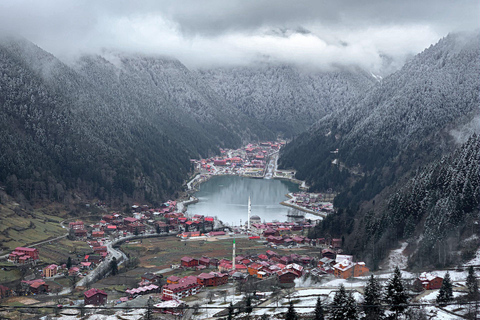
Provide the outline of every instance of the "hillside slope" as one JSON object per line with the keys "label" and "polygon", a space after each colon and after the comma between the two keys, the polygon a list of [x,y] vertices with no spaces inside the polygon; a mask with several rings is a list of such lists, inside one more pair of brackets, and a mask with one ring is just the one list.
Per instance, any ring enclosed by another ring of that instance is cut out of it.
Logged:
{"label": "hillside slope", "polygon": [[369,88],[376,81],[373,77],[360,70],[337,70],[327,71],[303,70],[287,65],[273,65],[221,68],[200,70],[198,74],[205,81],[219,94],[244,113],[254,118],[272,130],[288,137],[301,133],[317,120],[346,104],[352,99],[356,98]]}
{"label": "hillside slope", "polygon": [[26,40],[8,38],[0,40],[0,104],[2,108],[0,115],[0,185],[4,185],[9,194],[32,201],[68,201],[77,197],[97,198],[118,203],[131,199],[161,202],[178,191],[191,169],[189,158],[208,155],[218,150],[218,146],[239,147],[243,139],[272,138],[272,134],[262,126],[244,116],[204,85],[178,61],[166,59],[140,56],[120,56],[117,66],[98,56],[86,56],[69,66]]}
{"label": "hillside slope", "polygon": [[[473,222],[478,212],[477,208],[464,198],[478,197],[478,183],[473,180],[478,171],[478,136],[472,136],[473,130],[478,132],[480,79],[480,35],[453,34],[448,36],[415,57],[400,70],[385,79],[354,104],[321,119],[310,131],[299,136],[287,145],[280,159],[281,166],[298,168],[298,178],[307,180],[314,190],[333,189],[341,193],[335,198],[335,205],[340,208],[339,213],[327,218],[315,232],[345,237],[346,249],[351,252],[364,255],[368,261],[377,263],[399,240],[414,241],[410,249],[413,253],[411,262],[417,265],[438,264],[448,264],[456,256],[450,254],[459,247],[450,245],[451,231],[456,232],[455,243],[461,245],[466,221]],[[451,193],[437,187],[438,180],[451,176],[443,187]],[[432,249],[446,252],[436,257],[428,255]],[[426,178],[421,189],[415,182],[432,175],[436,177]],[[461,160],[462,154],[468,154],[468,160]],[[431,172],[443,171],[440,177]],[[463,174],[451,174],[459,169]],[[467,141],[466,145],[459,144]]]}
{"label": "hillside slope", "polygon": [[[298,136],[285,149],[280,159],[280,166],[285,167],[295,167],[298,171],[297,178],[304,179],[317,190],[332,188],[341,191],[347,189],[351,191],[349,196],[341,195],[338,200],[344,205],[370,199],[381,190],[410,170],[438,158],[443,154],[452,151],[456,142],[451,131],[468,127],[479,114],[480,64],[479,34],[467,36],[458,34],[446,37],[417,56],[399,71],[388,77],[369,91],[362,99],[323,118],[307,132]],[[339,165],[331,165],[336,158]]]}

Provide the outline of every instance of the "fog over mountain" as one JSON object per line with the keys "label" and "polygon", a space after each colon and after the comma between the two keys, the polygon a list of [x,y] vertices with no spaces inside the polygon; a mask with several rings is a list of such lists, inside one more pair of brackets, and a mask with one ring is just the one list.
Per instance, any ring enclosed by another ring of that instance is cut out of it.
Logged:
{"label": "fog over mountain", "polygon": [[5,0],[0,3],[0,32],[21,35],[63,60],[77,55],[82,52],[97,53],[103,48],[134,52],[165,55],[177,58],[188,67],[208,67],[249,65],[253,62],[270,62],[294,64],[310,68],[327,69],[334,65],[349,66],[358,66],[370,72],[385,75],[400,68],[406,59],[421,51],[450,32],[478,28],[480,6],[477,1],[408,1],[396,2],[374,1],[360,2],[356,1],[326,2],[307,0],[297,2],[268,0],[249,2],[235,0],[229,1],[213,0],[200,2],[195,1],[147,0],[133,2],[127,1],[75,1],[53,0],[40,1],[28,0]]}

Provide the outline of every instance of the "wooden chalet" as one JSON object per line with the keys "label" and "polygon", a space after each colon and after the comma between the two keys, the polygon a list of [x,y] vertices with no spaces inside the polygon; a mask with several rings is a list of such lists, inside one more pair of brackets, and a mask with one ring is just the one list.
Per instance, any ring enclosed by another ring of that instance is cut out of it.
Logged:
{"label": "wooden chalet", "polygon": [[84,305],[92,305],[96,306],[105,305],[107,301],[108,296],[106,292],[102,290],[96,288],[92,288],[84,293]]}

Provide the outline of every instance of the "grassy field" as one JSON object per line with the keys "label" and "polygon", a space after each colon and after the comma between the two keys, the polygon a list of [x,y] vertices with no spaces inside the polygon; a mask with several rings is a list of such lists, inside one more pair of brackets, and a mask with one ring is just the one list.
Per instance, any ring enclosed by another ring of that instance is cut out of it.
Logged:
{"label": "grassy field", "polygon": [[83,258],[84,254],[89,253],[92,251],[90,247],[86,242],[82,241],[71,241],[65,238],[49,243],[47,243],[37,246],[42,262],[49,264],[53,263],[58,264],[62,262],[67,262],[68,257],[75,258]]}
{"label": "grassy field", "polygon": [[14,249],[15,247],[27,245],[65,234],[66,231],[61,227],[59,222],[63,220],[63,217],[45,213],[44,210],[34,210],[30,212],[16,208],[12,205],[10,206],[0,206],[0,242],[2,249],[8,251]]}
{"label": "grassy field", "polygon": [[[225,258],[232,259],[232,239],[227,239],[215,241],[182,241],[172,236],[167,238],[155,238],[145,239],[140,243],[131,243],[123,245],[122,249],[126,253],[139,258],[141,267],[161,269],[170,267],[173,264],[180,264],[180,259],[184,256],[190,256],[198,258],[205,256],[220,259]],[[244,239],[236,239],[236,254],[241,255],[265,253],[269,248],[255,241]],[[312,248],[305,249],[301,248],[296,248],[292,250],[287,250],[275,249],[280,254],[289,254],[294,253],[302,255],[318,255],[318,249]]]}

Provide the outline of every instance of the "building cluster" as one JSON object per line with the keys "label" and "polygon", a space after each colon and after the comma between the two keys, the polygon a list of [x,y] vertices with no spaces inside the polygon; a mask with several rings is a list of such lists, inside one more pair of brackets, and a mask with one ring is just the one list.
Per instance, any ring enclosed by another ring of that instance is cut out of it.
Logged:
{"label": "building cluster", "polygon": [[[266,166],[266,161],[268,157],[279,150],[285,143],[284,140],[279,142],[265,142],[250,144],[237,150],[224,149],[220,149],[221,156],[198,160],[190,160],[196,164],[200,172],[211,174],[234,174],[251,175],[261,169],[262,173]],[[253,171],[249,172],[250,169],[254,169]]]}
{"label": "building cluster", "polygon": [[316,212],[330,213],[334,211],[333,207],[333,203],[324,201],[323,199],[323,195],[318,193],[299,192],[291,194],[294,196],[289,200],[285,202],[299,207]]}
{"label": "building cluster", "polygon": [[149,228],[151,232],[161,232],[180,231],[185,230],[186,232],[193,231],[203,231],[213,229],[214,223],[214,218],[201,215],[196,215],[191,218],[187,217],[181,212],[176,212],[177,208],[177,201],[169,200],[159,208],[152,209],[145,205],[132,205],[132,216],[124,216],[118,213],[105,214],[99,222],[87,227],[81,220],[69,223],[70,234],[72,238],[79,239],[95,239],[97,240],[112,236],[125,236],[129,234],[144,234]]}
{"label": "building cluster", "polygon": [[38,259],[39,261],[39,254],[38,249],[34,248],[18,247],[10,253],[8,257],[8,261],[13,262],[13,263],[22,265],[25,264],[35,264]]}

